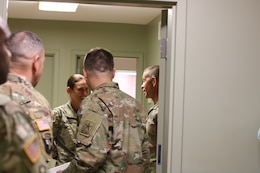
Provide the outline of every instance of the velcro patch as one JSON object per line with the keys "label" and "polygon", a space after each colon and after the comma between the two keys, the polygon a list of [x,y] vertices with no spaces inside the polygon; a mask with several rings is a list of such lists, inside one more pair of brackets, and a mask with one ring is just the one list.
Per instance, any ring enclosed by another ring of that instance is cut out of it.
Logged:
{"label": "velcro patch", "polygon": [[42,119],[36,119],[35,121],[39,130],[39,131],[50,130],[50,128],[48,120],[46,119],[40,118]]}
{"label": "velcro patch", "polygon": [[33,163],[37,162],[41,154],[40,145],[38,141],[36,136],[33,137],[25,144],[24,149],[25,153],[32,163]]}
{"label": "velcro patch", "polygon": [[84,124],[82,123],[79,128],[79,133],[78,138],[79,142],[80,142],[86,145],[90,144],[91,141],[98,129],[102,121],[102,117],[98,115],[94,115],[88,114],[84,120],[85,121],[80,121],[85,123]]}

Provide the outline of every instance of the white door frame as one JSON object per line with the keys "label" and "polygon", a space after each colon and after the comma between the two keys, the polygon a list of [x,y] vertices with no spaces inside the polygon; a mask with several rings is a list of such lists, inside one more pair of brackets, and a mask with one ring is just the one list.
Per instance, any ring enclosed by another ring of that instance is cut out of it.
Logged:
{"label": "white door frame", "polygon": [[0,16],[5,20],[7,20],[8,16],[8,8],[7,10],[8,4],[8,0],[1,0],[0,3]]}
{"label": "white door frame", "polygon": [[[178,3],[170,9],[167,10],[167,13],[161,16],[167,16],[167,21],[163,22],[162,18],[161,35],[162,38],[161,45],[160,74],[159,103],[158,133],[158,137],[157,141],[159,150],[161,148],[162,159],[161,157],[161,165],[157,163],[157,173],[182,173],[182,153],[183,125],[184,103],[185,65],[185,55],[186,19],[186,0],[176,2]],[[166,41],[162,40],[166,37]],[[162,47],[166,44],[165,48]],[[160,159],[158,155],[157,159]],[[165,55],[163,52],[164,49]]]}

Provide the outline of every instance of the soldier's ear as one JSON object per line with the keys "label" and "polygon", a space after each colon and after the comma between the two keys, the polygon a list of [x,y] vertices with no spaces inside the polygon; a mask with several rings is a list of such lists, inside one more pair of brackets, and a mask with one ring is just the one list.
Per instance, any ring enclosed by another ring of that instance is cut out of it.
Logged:
{"label": "soldier's ear", "polygon": [[35,74],[36,74],[38,70],[38,65],[39,67],[38,63],[39,65],[39,56],[34,56],[32,60],[32,73]]}
{"label": "soldier's ear", "polygon": [[71,91],[71,90],[70,86],[69,88],[68,86],[66,90],[69,95]]}
{"label": "soldier's ear", "polygon": [[157,79],[154,77],[152,77],[152,86],[155,87],[157,83]]}
{"label": "soldier's ear", "polygon": [[114,78],[116,71],[115,67],[112,71],[112,80]]}
{"label": "soldier's ear", "polygon": [[87,77],[87,73],[86,69],[83,69],[83,74],[85,78]]}

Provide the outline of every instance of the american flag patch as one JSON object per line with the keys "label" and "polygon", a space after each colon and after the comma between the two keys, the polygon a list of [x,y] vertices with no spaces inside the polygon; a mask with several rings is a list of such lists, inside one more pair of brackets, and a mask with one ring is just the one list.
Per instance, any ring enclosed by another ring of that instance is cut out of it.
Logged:
{"label": "american flag patch", "polygon": [[24,149],[25,153],[32,163],[36,163],[34,162],[38,161],[39,158],[41,153],[40,146],[36,136],[33,137],[25,144]]}
{"label": "american flag patch", "polygon": [[40,131],[49,130],[50,128],[48,120],[46,119],[40,118],[42,119],[36,119],[35,121],[39,130]]}

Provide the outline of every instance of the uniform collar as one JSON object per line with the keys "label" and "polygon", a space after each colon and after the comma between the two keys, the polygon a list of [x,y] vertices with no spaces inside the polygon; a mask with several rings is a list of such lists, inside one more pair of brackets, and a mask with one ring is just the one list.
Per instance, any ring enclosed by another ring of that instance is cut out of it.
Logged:
{"label": "uniform collar", "polygon": [[32,84],[23,76],[16,74],[9,73],[8,76],[8,81],[18,83],[22,83],[29,87],[32,87],[33,88]]}

